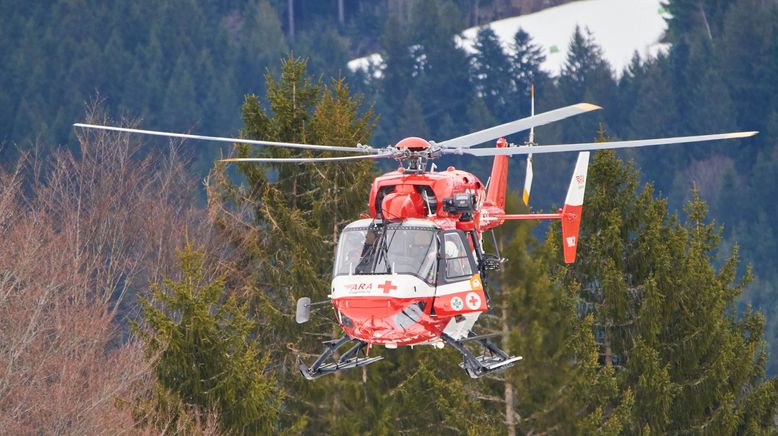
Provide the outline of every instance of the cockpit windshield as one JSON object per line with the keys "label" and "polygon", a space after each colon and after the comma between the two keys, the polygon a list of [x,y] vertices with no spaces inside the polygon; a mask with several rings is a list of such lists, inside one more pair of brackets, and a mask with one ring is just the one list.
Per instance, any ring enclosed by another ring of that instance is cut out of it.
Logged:
{"label": "cockpit windshield", "polygon": [[335,265],[335,275],[364,274],[387,274],[394,273],[415,275],[430,283],[434,283],[437,269],[438,244],[435,228],[427,227],[404,226],[400,224],[390,224],[386,226],[373,225],[365,227],[346,228],[341,235]]}

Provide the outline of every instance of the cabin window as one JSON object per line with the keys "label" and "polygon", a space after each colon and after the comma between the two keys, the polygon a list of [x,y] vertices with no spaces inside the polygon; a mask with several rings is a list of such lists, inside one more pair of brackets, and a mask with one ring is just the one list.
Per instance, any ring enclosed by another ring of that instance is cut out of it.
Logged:
{"label": "cabin window", "polygon": [[435,282],[437,272],[438,242],[434,228],[404,226],[400,224],[390,224],[386,226],[376,226],[345,229],[340,237],[334,271],[334,275],[363,274],[410,274],[418,277],[431,284]]}

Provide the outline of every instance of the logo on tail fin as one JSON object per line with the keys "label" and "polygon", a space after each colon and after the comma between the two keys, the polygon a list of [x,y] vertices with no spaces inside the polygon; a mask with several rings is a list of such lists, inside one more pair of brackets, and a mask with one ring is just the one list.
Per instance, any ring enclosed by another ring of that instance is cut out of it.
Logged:
{"label": "logo on tail fin", "polygon": [[571,236],[566,238],[567,246],[570,247],[575,247],[576,245],[576,238],[575,236]]}

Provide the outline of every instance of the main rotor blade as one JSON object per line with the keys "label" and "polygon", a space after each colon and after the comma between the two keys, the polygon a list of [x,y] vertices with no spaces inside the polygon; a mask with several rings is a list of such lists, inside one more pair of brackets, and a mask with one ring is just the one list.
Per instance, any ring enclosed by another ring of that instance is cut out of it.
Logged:
{"label": "main rotor blade", "polygon": [[467,148],[521,131],[564,119],[569,117],[588,112],[601,109],[602,107],[587,103],[580,103],[517,120],[451,139],[437,143],[444,148]]}
{"label": "main rotor blade", "polygon": [[391,157],[391,154],[379,154],[375,155],[366,155],[346,156],[330,157],[308,158],[229,158],[221,159],[220,162],[237,163],[301,163],[324,162],[344,161],[366,159],[378,159]]}
{"label": "main rotor blade", "polygon": [[121,127],[76,123],[73,125],[77,127],[141,134],[160,136],[220,142],[233,143],[292,148],[329,151],[339,151],[369,153],[375,153],[378,151],[370,148],[350,147],[345,147],[279,142],[222,137],[219,137],[188,134],[128,128]]}
{"label": "main rotor blade", "polygon": [[627,148],[685,143],[750,137],[756,135],[758,131],[748,131],[719,134],[677,137],[640,140],[584,143],[537,146],[523,146],[503,148],[490,148],[443,150],[444,154],[466,154],[476,156],[518,155],[565,152]]}

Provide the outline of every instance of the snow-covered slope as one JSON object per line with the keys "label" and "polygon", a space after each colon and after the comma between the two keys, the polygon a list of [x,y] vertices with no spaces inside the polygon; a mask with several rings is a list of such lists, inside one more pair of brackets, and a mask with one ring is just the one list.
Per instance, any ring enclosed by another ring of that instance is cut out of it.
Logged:
{"label": "snow-covered slope", "polygon": [[[635,50],[643,57],[653,56],[667,47],[659,42],[667,27],[663,17],[662,0],[581,0],[531,14],[496,21],[489,24],[508,49],[518,28],[522,28],[531,35],[535,43],[545,49],[546,60],[542,68],[554,75],[559,73],[566,57],[569,43],[576,26],[590,29],[597,43],[603,48],[604,55],[618,75],[629,64]],[[353,60],[348,63],[350,70],[365,69],[371,64],[381,67],[382,59],[378,53],[369,56]],[[456,37],[457,43],[468,51],[473,52],[472,45],[478,28],[469,28]]]}

